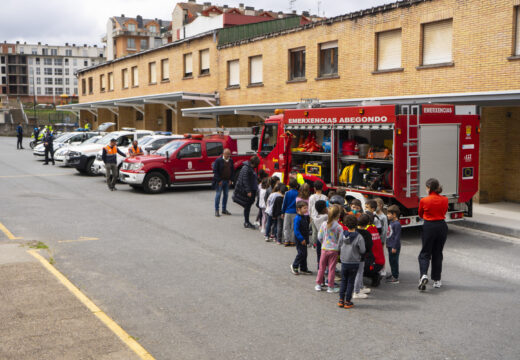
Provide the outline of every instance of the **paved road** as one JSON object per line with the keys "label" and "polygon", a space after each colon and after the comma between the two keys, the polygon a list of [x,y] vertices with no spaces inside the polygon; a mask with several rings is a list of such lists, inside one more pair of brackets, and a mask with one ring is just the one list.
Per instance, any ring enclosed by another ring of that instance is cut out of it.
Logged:
{"label": "paved road", "polygon": [[[416,290],[419,231],[405,231],[401,256],[401,284],[392,286],[384,284],[374,291],[370,299],[357,301],[354,310],[343,310],[336,307],[336,295],[314,292],[314,277],[291,275],[288,269],[296,250],[265,243],[259,232],[243,229],[239,208],[231,206],[232,217],[214,218],[212,209],[213,193],[207,188],[176,189],[153,197],[119,184],[118,192],[109,192],[101,177],[84,177],[69,169],[41,165],[29,151],[16,151],[14,138],[0,138],[0,221],[16,235],[28,240],[44,241],[51,248],[57,267],[64,274],[158,359],[337,359],[341,358],[386,359],[518,359],[520,343],[514,340],[520,328],[518,300],[520,296],[520,246],[517,242],[451,226],[445,253],[444,288],[420,293]],[[311,254],[309,261],[315,271],[315,255]],[[80,241],[82,237],[100,240]]]}

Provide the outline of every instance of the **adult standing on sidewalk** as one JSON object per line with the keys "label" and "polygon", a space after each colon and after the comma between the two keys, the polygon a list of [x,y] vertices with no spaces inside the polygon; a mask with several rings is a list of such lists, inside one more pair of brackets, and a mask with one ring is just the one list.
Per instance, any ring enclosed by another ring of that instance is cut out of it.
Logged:
{"label": "adult standing on sidewalk", "polygon": [[420,200],[419,209],[419,215],[424,221],[422,236],[422,248],[418,258],[421,278],[418,286],[419,290],[424,291],[428,282],[428,270],[430,262],[432,266],[431,277],[434,282],[432,287],[437,288],[441,288],[441,278],[443,255],[443,248],[447,238],[448,227],[445,221],[445,216],[448,209],[448,198],[441,196],[442,188],[438,180],[431,177],[426,183],[426,188],[429,195]]}
{"label": "adult standing on sidewalk", "polygon": [[251,206],[254,204],[257,190],[258,190],[258,180],[255,171],[260,162],[259,157],[255,155],[250,158],[249,162],[245,162],[243,167],[242,167],[238,176],[233,195],[233,201],[244,208],[244,228],[256,229],[254,225],[250,223],[249,218]]}
{"label": "adult standing on sidewalk", "polygon": [[102,153],[102,159],[105,164],[106,172],[106,179],[108,187],[112,191],[116,190],[115,185],[117,181],[118,177],[117,156],[118,152],[121,156],[126,157],[126,155],[117,148],[116,143],[116,139],[111,139],[110,144],[104,147]]}
{"label": "adult standing on sidewalk", "polygon": [[49,161],[49,153],[52,161],[52,164],[55,165],[54,156],[53,142],[54,138],[52,131],[47,131],[43,141],[44,142],[45,154],[45,160],[44,165],[48,165]]}
{"label": "adult standing on sidewalk", "polygon": [[21,124],[22,123],[19,123],[16,129],[17,137],[17,149],[23,149],[22,141],[23,139],[23,128]]}
{"label": "adult standing on sidewalk", "polygon": [[228,193],[231,180],[233,179],[234,167],[233,159],[231,157],[231,150],[227,148],[223,150],[223,155],[216,160],[213,165],[213,169],[214,177],[213,182],[216,190],[215,201],[215,216],[218,217],[220,216],[219,210],[221,197],[222,197],[222,214],[227,215],[232,215],[227,209]]}

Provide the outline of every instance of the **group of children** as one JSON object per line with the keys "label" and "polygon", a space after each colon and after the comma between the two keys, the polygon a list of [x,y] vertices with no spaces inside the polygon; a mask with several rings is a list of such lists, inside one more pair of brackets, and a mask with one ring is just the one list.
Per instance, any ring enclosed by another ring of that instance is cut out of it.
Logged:
{"label": "group of children", "polygon": [[[318,291],[326,290],[330,293],[339,293],[338,307],[349,308],[353,306],[352,299],[364,299],[371,290],[363,285],[364,276],[372,280],[372,286],[378,286],[382,278],[386,277],[386,283],[399,284],[399,258],[401,242],[400,208],[393,204],[386,209],[382,198],[366,200],[364,212],[360,200],[356,199],[346,202],[346,190],[329,191],[328,196],[323,193],[323,183],[317,180],[313,185],[313,194],[308,183],[299,184],[296,176],[291,176],[288,187],[275,176],[270,178],[264,173],[260,173],[259,197],[257,205],[260,209],[256,224],[265,237],[265,241],[287,246],[296,246],[297,254],[290,268],[292,273],[310,275],[307,260],[307,248],[312,247],[316,248],[318,270],[315,288]],[[386,244],[391,273],[386,276],[384,249]],[[339,288],[336,283],[336,266],[339,261],[341,282]]]}

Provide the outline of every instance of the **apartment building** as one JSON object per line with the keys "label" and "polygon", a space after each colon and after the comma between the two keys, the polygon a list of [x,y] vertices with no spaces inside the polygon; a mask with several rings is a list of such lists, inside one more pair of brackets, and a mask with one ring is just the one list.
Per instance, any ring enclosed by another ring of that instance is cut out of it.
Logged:
{"label": "apartment building", "polygon": [[82,68],[99,65],[105,61],[105,49],[94,46],[81,46],[65,44],[64,46],[50,46],[46,44],[31,44],[16,42],[16,44],[0,44],[0,51],[1,92],[6,95],[18,98],[23,102],[31,102],[35,99],[41,103],[59,103],[60,96],[64,94],[73,97],[78,96],[78,81],[75,73]]}
{"label": "apartment building", "polygon": [[159,48],[79,71],[80,103],[63,108],[80,112],[82,122],[89,122],[95,126],[103,121],[116,121],[118,125],[161,130],[170,129],[180,134],[197,127],[230,126],[246,126],[260,122],[276,108],[294,108],[304,99],[317,98],[324,107],[359,105],[368,100],[382,103],[446,103],[479,105],[481,117],[480,191],[476,199],[482,202],[505,201],[520,201],[520,179],[516,175],[520,170],[520,88],[517,80],[520,75],[520,0],[406,0],[303,25],[290,23],[290,18],[217,30],[172,42]]}
{"label": "apartment building", "polygon": [[107,26],[107,32],[102,40],[106,45],[106,56],[107,60],[111,60],[142,51],[159,47],[163,44],[162,35],[170,28],[171,22],[159,19],[144,19],[139,14],[134,18],[125,16],[123,13],[120,17],[115,16],[108,19]]}

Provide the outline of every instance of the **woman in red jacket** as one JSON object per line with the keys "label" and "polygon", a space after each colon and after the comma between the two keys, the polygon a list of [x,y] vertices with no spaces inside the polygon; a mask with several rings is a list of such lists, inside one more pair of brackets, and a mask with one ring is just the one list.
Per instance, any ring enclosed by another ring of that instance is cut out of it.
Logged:
{"label": "woman in red jacket", "polygon": [[426,189],[430,195],[420,200],[419,209],[419,215],[424,221],[422,236],[422,248],[418,258],[420,270],[420,275],[419,290],[424,291],[428,282],[428,270],[431,259],[432,266],[431,277],[434,282],[432,287],[437,288],[441,288],[441,278],[443,255],[443,248],[447,238],[448,227],[445,221],[445,216],[448,209],[448,198],[441,196],[442,188],[437,179],[432,178],[426,181]]}

